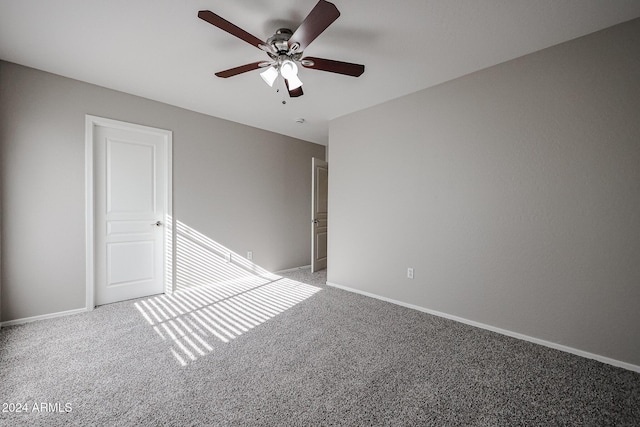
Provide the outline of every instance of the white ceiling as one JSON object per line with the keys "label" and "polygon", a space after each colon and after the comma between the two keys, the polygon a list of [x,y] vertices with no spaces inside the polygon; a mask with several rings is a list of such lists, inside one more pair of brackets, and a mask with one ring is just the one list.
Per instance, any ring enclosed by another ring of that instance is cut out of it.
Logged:
{"label": "white ceiling", "polygon": [[[401,0],[334,0],[342,15],[305,50],[305,55],[365,64],[365,73],[358,78],[302,68],[299,75],[304,83],[303,97],[291,99],[267,86],[256,71],[225,79],[213,76],[215,72],[268,58],[265,53],[196,17],[199,10],[210,10],[264,41],[280,27],[295,29],[318,1],[311,0],[0,0],[0,58],[5,60],[237,122],[326,145],[328,138],[328,120],[338,117],[640,16],[640,0]],[[305,124],[296,123],[297,118],[305,118]]]}

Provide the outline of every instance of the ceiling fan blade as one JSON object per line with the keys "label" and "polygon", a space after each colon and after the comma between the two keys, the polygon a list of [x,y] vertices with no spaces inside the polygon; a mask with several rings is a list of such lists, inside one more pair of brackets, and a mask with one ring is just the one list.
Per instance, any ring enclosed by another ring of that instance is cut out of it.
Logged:
{"label": "ceiling fan blade", "polygon": [[289,89],[288,79],[284,79],[286,87],[289,93],[290,97],[298,97],[303,95],[303,92],[302,87],[299,87],[293,90]]}
{"label": "ceiling fan blade", "polygon": [[260,45],[265,45],[265,43],[256,37],[214,13],[207,10],[202,10],[197,13],[199,18],[227,32],[256,47],[260,48]]}
{"label": "ceiling fan blade", "polygon": [[[305,68],[309,68],[319,70],[330,72],[358,77],[363,74],[365,67],[364,65],[332,60],[313,57],[304,57],[301,63]],[[306,63],[306,66],[304,61],[312,61],[313,65]]]}
{"label": "ceiling fan blade", "polygon": [[253,63],[247,64],[226,70],[215,73],[215,75],[219,77],[226,78],[230,77],[250,71],[261,68],[260,64],[263,64],[264,61],[259,61]]}
{"label": "ceiling fan blade", "polygon": [[319,1],[302,23],[290,38],[291,43],[295,42],[299,44],[297,51],[301,52],[331,24],[340,16],[340,13],[334,4],[324,0]]}

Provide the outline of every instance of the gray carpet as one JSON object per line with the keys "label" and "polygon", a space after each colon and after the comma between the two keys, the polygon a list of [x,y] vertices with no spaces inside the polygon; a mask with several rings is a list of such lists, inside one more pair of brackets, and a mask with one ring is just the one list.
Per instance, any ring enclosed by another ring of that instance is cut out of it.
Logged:
{"label": "gray carpet", "polygon": [[21,404],[25,412],[0,412],[0,425],[119,425],[240,425],[297,426],[338,425],[529,426],[570,425],[591,426],[614,425],[640,425],[640,374],[326,286],[324,275],[298,270],[285,278],[269,277],[186,291],[173,297],[156,297],[102,306],[93,312],[0,329],[0,398],[7,411]]}

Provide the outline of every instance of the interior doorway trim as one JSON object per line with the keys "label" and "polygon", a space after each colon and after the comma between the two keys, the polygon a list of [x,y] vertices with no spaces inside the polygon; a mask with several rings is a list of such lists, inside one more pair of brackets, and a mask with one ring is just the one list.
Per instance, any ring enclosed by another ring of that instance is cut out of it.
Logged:
{"label": "interior doorway trim", "polygon": [[164,261],[172,265],[165,265],[164,287],[165,291],[172,292],[174,287],[173,272],[174,256],[173,252],[174,242],[173,231],[172,196],[172,131],[170,131],[86,114],[85,119],[85,233],[86,238],[85,245],[86,273],[85,279],[86,283],[86,311],[92,311],[95,306],[95,217],[94,168],[94,139],[95,127],[100,126],[149,133],[162,136],[166,145],[165,164],[167,169],[165,174],[166,184],[165,210],[167,218],[166,225],[168,232],[163,233],[165,241],[164,248],[165,248]]}

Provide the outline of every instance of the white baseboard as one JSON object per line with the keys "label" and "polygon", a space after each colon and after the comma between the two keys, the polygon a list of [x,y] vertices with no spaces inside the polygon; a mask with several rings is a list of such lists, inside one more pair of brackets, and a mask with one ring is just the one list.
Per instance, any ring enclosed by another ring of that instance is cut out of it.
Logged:
{"label": "white baseboard", "polygon": [[0,327],[16,325],[27,323],[35,321],[55,318],[65,316],[82,313],[89,311],[85,308],[76,309],[60,312],[47,314],[24,318],[0,322]]}
{"label": "white baseboard", "polygon": [[311,267],[311,265],[305,265],[307,266],[303,266],[277,271],[273,273],[276,274],[280,274],[285,273],[292,272],[304,269],[310,269]]}
{"label": "white baseboard", "polygon": [[541,345],[583,357],[596,360],[611,365],[640,373],[640,366],[570,347],[500,328],[470,320],[446,313],[433,310],[363,291],[329,282],[326,285],[380,300],[448,319],[515,338]]}

